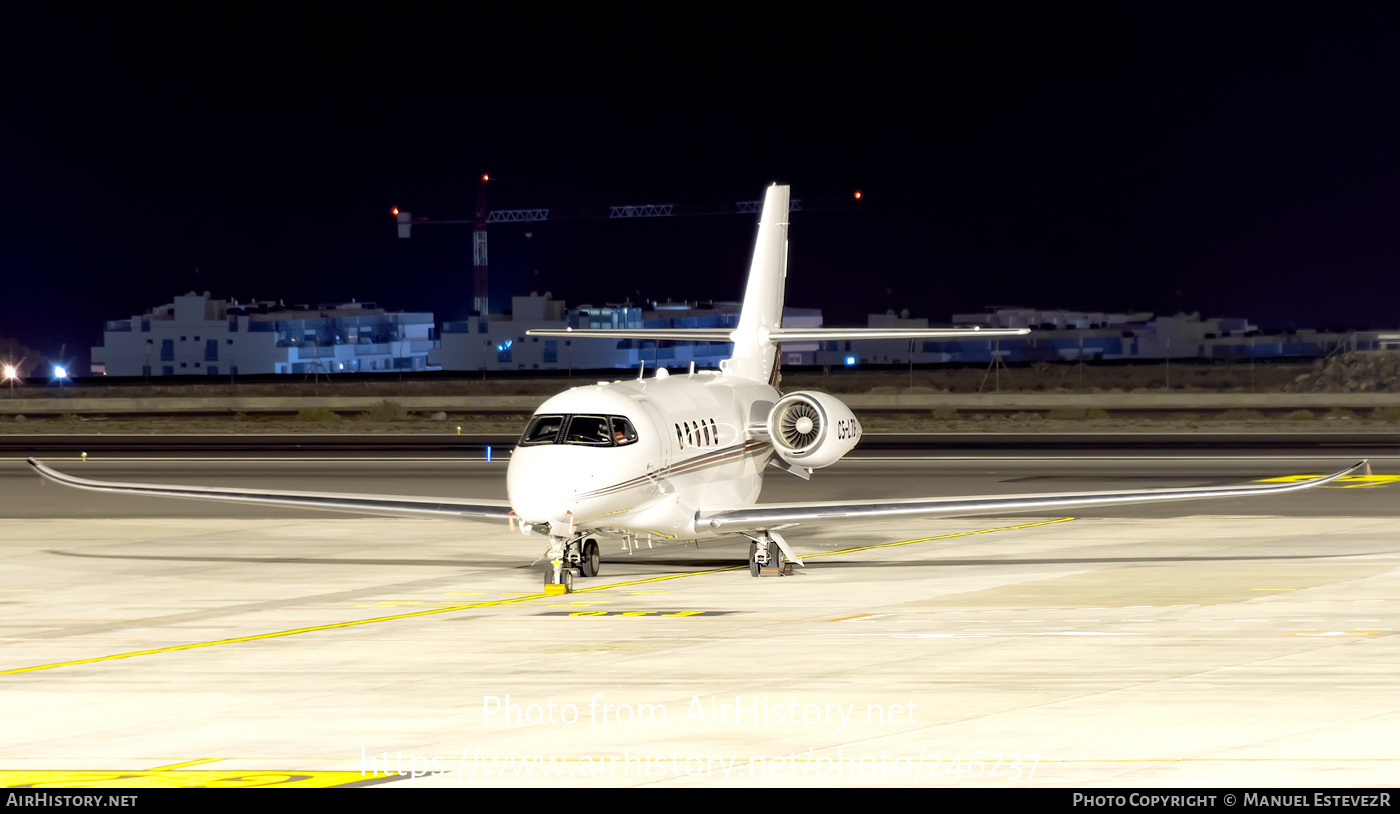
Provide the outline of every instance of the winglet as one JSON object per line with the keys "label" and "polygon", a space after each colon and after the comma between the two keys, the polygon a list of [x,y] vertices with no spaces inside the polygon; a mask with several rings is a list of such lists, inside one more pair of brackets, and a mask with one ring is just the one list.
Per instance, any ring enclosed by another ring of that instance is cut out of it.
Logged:
{"label": "winglet", "polygon": [[1361,468],[1368,477],[1371,471],[1368,459],[1364,459],[1347,468],[1331,474],[1317,477],[1306,481],[1301,481],[1289,485],[1295,488],[1288,490],[1304,489],[1326,484],[1354,474]]}

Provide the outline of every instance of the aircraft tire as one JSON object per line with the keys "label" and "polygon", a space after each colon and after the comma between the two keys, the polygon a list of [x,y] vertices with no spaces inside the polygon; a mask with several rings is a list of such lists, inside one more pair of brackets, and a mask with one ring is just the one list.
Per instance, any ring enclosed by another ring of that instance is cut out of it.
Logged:
{"label": "aircraft tire", "polygon": [[584,541],[580,566],[581,575],[585,577],[597,577],[600,571],[601,557],[599,547],[595,539],[590,539]]}
{"label": "aircraft tire", "polygon": [[573,568],[565,566],[561,571],[559,582],[555,583],[553,576],[552,568],[546,568],[544,574],[544,583],[546,587],[556,584],[563,584],[566,588],[566,592],[572,592],[573,581],[575,572]]}

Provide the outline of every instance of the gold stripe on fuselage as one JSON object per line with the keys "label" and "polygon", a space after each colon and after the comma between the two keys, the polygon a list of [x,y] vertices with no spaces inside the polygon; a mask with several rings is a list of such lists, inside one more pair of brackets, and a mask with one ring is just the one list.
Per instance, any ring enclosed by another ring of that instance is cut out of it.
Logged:
{"label": "gold stripe on fuselage", "polygon": [[647,484],[659,477],[671,477],[722,463],[734,458],[740,458],[767,447],[767,442],[751,442],[744,445],[736,445],[699,456],[625,481],[576,496],[577,501],[608,495],[629,488]]}

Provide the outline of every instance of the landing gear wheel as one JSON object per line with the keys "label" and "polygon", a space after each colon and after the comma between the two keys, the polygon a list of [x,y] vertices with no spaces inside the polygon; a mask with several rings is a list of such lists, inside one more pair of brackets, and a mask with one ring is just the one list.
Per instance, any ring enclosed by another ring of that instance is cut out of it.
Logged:
{"label": "landing gear wheel", "polygon": [[583,545],[580,567],[581,575],[585,577],[595,577],[599,574],[601,559],[599,547],[595,539],[587,539]]}
{"label": "landing gear wheel", "polygon": [[779,576],[784,574],[786,563],[780,548],[776,542],[770,541],[768,544],[769,568],[776,571]]}
{"label": "landing gear wheel", "polygon": [[761,567],[757,560],[758,546],[758,542],[751,542],[749,554],[749,570],[752,577],[758,577],[760,573]]}
{"label": "landing gear wheel", "polygon": [[546,568],[544,576],[544,583],[547,594],[552,586],[557,586],[562,585],[564,589],[562,593],[572,593],[573,587],[574,569],[567,567],[561,569],[559,582],[554,582],[552,568]]}

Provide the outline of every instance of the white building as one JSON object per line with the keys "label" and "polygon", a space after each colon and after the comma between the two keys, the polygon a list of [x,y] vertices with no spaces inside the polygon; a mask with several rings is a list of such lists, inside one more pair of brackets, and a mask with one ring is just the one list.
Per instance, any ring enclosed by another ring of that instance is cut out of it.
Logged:
{"label": "white building", "polygon": [[[600,306],[583,305],[571,310],[548,294],[513,297],[510,315],[474,316],[464,321],[443,324],[440,350],[433,353],[429,361],[445,370],[585,370],[638,368],[643,362],[648,367],[687,368],[693,362],[697,368],[717,368],[719,361],[730,356],[731,344],[719,342],[679,342],[627,339],[572,339],[528,337],[526,331],[537,328],[686,328],[737,327],[740,304],[731,302],[705,303],[653,303],[650,309],[628,303]],[[785,343],[782,347],[782,363],[796,365],[813,364],[817,343]],[[815,309],[784,308],[784,327],[821,327],[821,312]]]}
{"label": "white building", "polygon": [[[996,356],[1007,362],[1188,358],[1213,359],[1290,355],[1303,356],[1324,354],[1337,346],[1336,336],[1261,337],[1257,326],[1242,318],[1203,318],[1197,313],[1158,317],[1149,312],[1088,312],[1007,307],[991,307],[980,313],[953,314],[952,322],[955,327],[1030,328],[1032,333],[1022,337],[868,341],[864,342],[826,342],[817,357],[819,365],[986,363]],[[928,327],[928,320],[890,314],[868,316],[869,327]]]}
{"label": "white building", "polygon": [[191,292],[144,315],[106,322],[102,346],[92,347],[92,372],[98,375],[135,376],[283,374],[436,370],[428,361],[429,352],[437,347],[432,313],[388,312],[371,303],[284,306],[270,301],[243,303]]}
{"label": "white building", "polygon": [[991,306],[981,313],[953,314],[953,324],[959,326],[980,326],[994,328],[1025,328],[1040,329],[1052,326],[1056,329],[1078,329],[1121,328],[1126,325],[1144,323],[1154,318],[1151,312],[1129,312],[1123,313],[1101,312],[1080,312],[1061,309],[1047,310],[1002,306]]}

